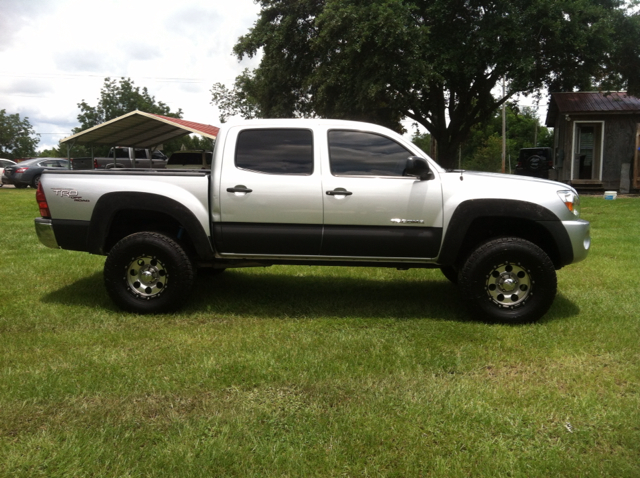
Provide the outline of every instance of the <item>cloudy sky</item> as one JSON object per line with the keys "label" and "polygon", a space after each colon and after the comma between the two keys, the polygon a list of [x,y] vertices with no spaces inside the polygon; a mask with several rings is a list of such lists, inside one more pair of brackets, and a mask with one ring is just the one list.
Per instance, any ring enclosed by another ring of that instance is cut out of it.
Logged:
{"label": "cloudy sky", "polygon": [[[259,64],[257,59],[246,59],[241,63],[230,53],[238,38],[248,32],[258,17],[259,7],[250,0],[0,0],[0,108],[27,118],[40,136],[39,150],[55,146],[77,126],[78,103],[84,100],[92,106],[96,106],[105,77],[130,77],[138,87],[146,86],[157,101],[163,101],[174,111],[181,107],[184,119],[209,124],[219,125],[218,111],[211,103],[210,87],[217,81],[231,87],[235,78],[245,67],[254,68]],[[405,121],[409,136],[412,132],[411,121]],[[530,105],[531,99],[521,100],[521,105]],[[546,112],[546,105],[542,105],[541,118]]]}
{"label": "cloudy sky", "polygon": [[259,10],[252,0],[9,0],[0,0],[0,109],[5,109],[8,114],[19,113],[22,118],[27,117],[40,137],[39,150],[58,145],[58,140],[71,134],[71,128],[78,126],[78,103],[84,100],[95,107],[105,78],[130,77],[138,87],[146,86],[156,100],[165,102],[174,111],[182,107],[184,119],[210,124],[218,124],[217,109],[211,105],[210,89],[213,83],[220,82],[230,86],[235,78],[244,68],[257,66],[257,60],[239,61],[230,53],[239,36],[246,33],[256,20]]}

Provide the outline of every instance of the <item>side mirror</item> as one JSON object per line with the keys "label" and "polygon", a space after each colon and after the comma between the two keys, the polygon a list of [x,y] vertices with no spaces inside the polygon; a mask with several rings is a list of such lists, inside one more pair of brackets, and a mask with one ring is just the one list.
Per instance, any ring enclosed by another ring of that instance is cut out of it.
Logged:
{"label": "side mirror", "polygon": [[405,169],[402,175],[409,176],[415,176],[422,180],[429,180],[434,179],[434,176],[430,169],[426,160],[422,158],[416,156],[412,156],[407,159]]}

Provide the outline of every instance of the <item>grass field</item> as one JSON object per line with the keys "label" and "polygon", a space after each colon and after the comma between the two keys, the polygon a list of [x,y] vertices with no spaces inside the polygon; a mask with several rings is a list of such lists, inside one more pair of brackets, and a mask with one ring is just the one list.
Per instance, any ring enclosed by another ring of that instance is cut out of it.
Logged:
{"label": "grass field", "polygon": [[412,270],[285,267],[228,271],[219,276],[201,276],[189,306],[178,314],[142,317],[119,312],[107,297],[102,284],[103,257],[46,248],[38,243],[32,223],[38,212],[33,190],[0,189],[0,477],[31,477],[384,476],[413,477],[640,477],[640,198],[583,198],[583,217],[592,222],[593,249],[587,260],[559,271],[559,294],[551,310],[538,324],[521,326],[489,325],[466,320],[458,291],[436,270]]}

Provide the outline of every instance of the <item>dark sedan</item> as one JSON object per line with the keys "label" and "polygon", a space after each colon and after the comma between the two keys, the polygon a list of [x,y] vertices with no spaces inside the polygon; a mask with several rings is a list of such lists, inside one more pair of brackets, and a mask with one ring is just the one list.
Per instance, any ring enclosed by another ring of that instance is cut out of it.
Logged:
{"label": "dark sedan", "polygon": [[12,184],[17,188],[25,188],[29,186],[37,188],[42,172],[48,169],[69,169],[69,163],[67,159],[53,158],[36,158],[20,162],[20,163],[11,166],[5,167],[1,180],[3,184]]}

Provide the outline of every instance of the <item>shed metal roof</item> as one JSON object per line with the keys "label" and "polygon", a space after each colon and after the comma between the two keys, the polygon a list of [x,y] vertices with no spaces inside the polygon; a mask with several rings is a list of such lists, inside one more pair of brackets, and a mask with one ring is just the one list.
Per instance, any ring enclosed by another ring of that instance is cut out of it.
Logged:
{"label": "shed metal roof", "polygon": [[194,133],[213,139],[217,136],[219,128],[209,125],[144,112],[136,110],[63,139],[60,143],[68,143],[86,145],[107,145],[112,146],[117,145],[130,147],[151,148],[159,145],[167,141]]}
{"label": "shed metal roof", "polygon": [[568,92],[564,93],[552,93],[546,121],[546,126],[554,126],[555,120],[558,114],[578,114],[601,113],[640,113],[640,98],[628,95],[626,92],[612,92],[608,93],[598,92]]}

